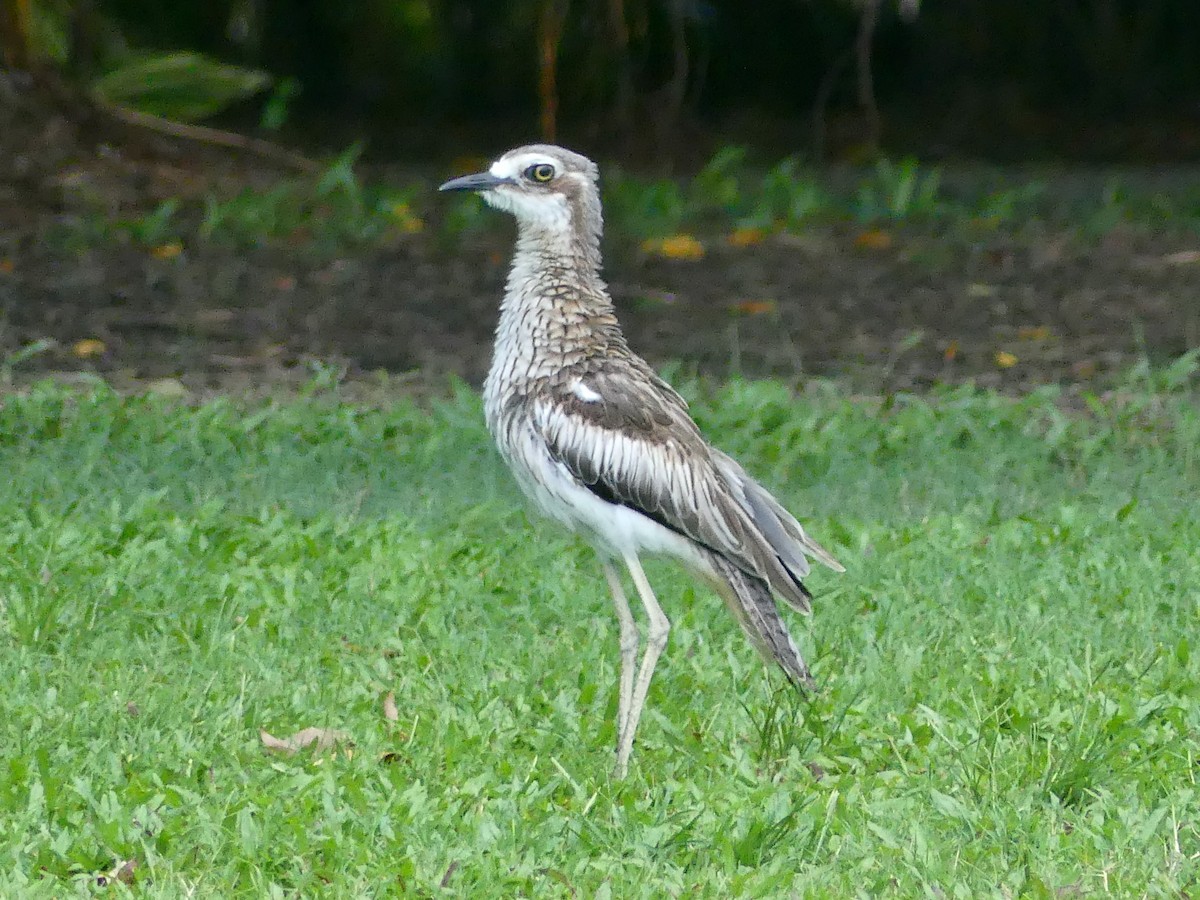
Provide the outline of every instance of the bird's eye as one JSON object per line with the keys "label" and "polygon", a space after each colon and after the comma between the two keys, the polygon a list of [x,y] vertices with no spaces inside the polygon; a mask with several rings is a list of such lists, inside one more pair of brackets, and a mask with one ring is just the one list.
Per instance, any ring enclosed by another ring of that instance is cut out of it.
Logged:
{"label": "bird's eye", "polygon": [[555,175],[555,170],[552,165],[543,163],[530,166],[525,170],[524,175],[528,180],[539,183],[545,183],[551,181]]}

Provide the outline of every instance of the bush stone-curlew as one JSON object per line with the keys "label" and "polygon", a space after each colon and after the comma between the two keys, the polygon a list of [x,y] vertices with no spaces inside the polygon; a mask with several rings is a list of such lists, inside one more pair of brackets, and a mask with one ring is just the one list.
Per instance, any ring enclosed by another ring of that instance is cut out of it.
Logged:
{"label": "bush stone-curlew", "polygon": [[[613,598],[620,627],[621,666],[618,711],[616,774],[624,777],[650,681],[671,628],[640,565],[644,554],[672,557],[714,585],[759,652],[779,665],[794,686],[811,688],[812,677],[776,606],[776,595],[798,611],[809,612],[811,596],[801,579],[810,573],[809,556],[840,572],[844,568],[806,533],[794,518],[733,459],[707,444],[689,415],[686,402],[627,345],[600,273],[601,210],[595,164],[581,155],[551,145],[530,145],[507,152],[485,172],[447,181],[441,191],[478,191],[489,205],[512,213],[519,223],[516,250],[501,307],[492,363],[483,391],[487,426],[521,487],[541,511],[581,535],[596,548]],[[638,665],[639,634],[617,567],[618,561],[627,567],[648,618],[645,650]]]}

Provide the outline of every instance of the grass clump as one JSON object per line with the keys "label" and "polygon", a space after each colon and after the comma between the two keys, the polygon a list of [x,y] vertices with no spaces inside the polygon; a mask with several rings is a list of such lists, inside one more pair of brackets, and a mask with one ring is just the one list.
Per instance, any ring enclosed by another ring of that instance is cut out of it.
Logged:
{"label": "grass clump", "polygon": [[[1131,184],[1114,175],[1092,185],[1058,186],[1055,176],[987,172],[944,174],[940,167],[923,164],[914,158],[881,159],[871,167],[818,169],[794,155],[767,165],[751,159],[745,147],[723,147],[693,177],[657,179],[631,175],[615,165],[605,166],[602,187],[609,232],[627,240],[659,239],[682,232],[710,234],[749,229],[798,232],[811,227],[844,225],[875,226],[902,224],[968,230],[1018,228],[1037,221],[1097,238],[1130,223],[1188,231],[1200,228],[1200,194],[1187,186],[1171,193]],[[436,242],[451,242],[494,226],[476,197],[437,197],[429,181],[387,186],[363,175],[357,166],[361,146],[354,145],[313,176],[283,179],[269,189],[246,188],[233,194],[211,192],[200,201],[170,198],[145,211],[112,221],[99,213],[77,219],[55,238],[69,245],[85,246],[116,237],[151,248],[174,242],[221,242],[244,246],[270,242],[306,243],[330,253],[351,247],[387,244],[428,230]]]}
{"label": "grass clump", "polygon": [[[713,393],[689,389],[704,430],[766,482],[849,567],[847,576],[814,576],[816,618],[792,620],[823,690],[808,704],[762,667],[717,599],[666,564],[650,573],[675,627],[653,687],[628,782],[610,782],[617,658],[616,622],[592,552],[526,516],[483,431],[478,399],[467,390],[434,405],[356,406],[330,388],[252,408],[221,399],[199,405],[44,384],[5,400],[0,412],[0,673],[6,686],[0,705],[0,878],[27,897],[90,889],[132,859],[132,890],[143,896],[361,896],[379,893],[569,896],[737,896],[1183,894],[1197,890],[1200,657],[1192,646],[1200,594],[1199,530],[1192,500],[1200,475],[1193,367],[1171,373],[1144,371],[1078,413],[1065,411],[1052,390],[1015,401],[965,388],[926,397],[850,400],[820,386],[801,398],[780,384],[736,382]],[[348,739],[284,756],[265,752],[258,730],[283,737],[310,727],[342,731]]]}
{"label": "grass clump", "polygon": [[1055,175],[986,171],[944,173],[941,167],[924,164],[912,157],[880,159],[871,166],[818,168],[793,155],[768,166],[751,160],[745,147],[723,148],[692,178],[648,180],[629,176],[618,169],[606,169],[604,188],[607,215],[616,232],[638,239],[659,238],[682,231],[716,232],[748,228],[789,231],[840,224],[877,225],[909,224],[966,230],[1016,228],[1035,221],[1097,237],[1124,225],[1135,224],[1194,231],[1200,224],[1200,195],[1187,186],[1171,194],[1113,176],[1098,181],[1085,173],[1060,187]]}

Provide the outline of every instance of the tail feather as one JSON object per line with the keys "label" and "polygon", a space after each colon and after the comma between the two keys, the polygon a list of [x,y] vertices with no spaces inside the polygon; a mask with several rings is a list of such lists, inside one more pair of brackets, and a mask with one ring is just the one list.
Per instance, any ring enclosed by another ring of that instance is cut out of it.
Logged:
{"label": "tail feather", "polygon": [[[807,534],[799,523],[772,495],[759,485],[755,483],[750,493],[759,502],[772,512],[781,527],[801,549],[804,554],[812,557],[836,572],[845,572],[844,566],[839,562],[823,547]],[[804,573],[807,574],[807,566]]]}
{"label": "tail feather", "polygon": [[800,581],[810,573],[809,556],[837,572],[845,572],[844,567],[824,548],[807,534],[801,525],[770,493],[747,474],[736,461],[713,449],[713,459],[732,497],[751,526],[745,533],[751,544],[750,555],[754,560],[758,574],[766,578],[772,589],[797,610],[807,612],[810,596]]}
{"label": "tail feather", "polygon": [[[746,572],[716,553],[710,553],[709,561],[717,580],[716,585],[727,605],[734,614],[752,643],[764,658],[778,664],[793,685],[802,690],[815,690],[815,683],[780,614],[770,587],[764,580]],[[807,597],[808,591],[797,581],[799,588]]]}
{"label": "tail feather", "polygon": [[780,592],[778,596],[792,609],[801,614],[810,614],[813,596],[804,583],[789,571],[794,590],[789,593]]}

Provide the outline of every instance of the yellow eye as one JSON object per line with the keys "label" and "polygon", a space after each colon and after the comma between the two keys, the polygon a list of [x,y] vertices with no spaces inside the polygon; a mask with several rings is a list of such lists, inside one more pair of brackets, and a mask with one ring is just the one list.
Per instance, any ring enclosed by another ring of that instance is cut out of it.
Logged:
{"label": "yellow eye", "polygon": [[555,175],[555,170],[553,166],[549,164],[537,164],[531,166],[525,170],[524,174],[526,178],[532,181],[540,183],[545,183],[551,181]]}

